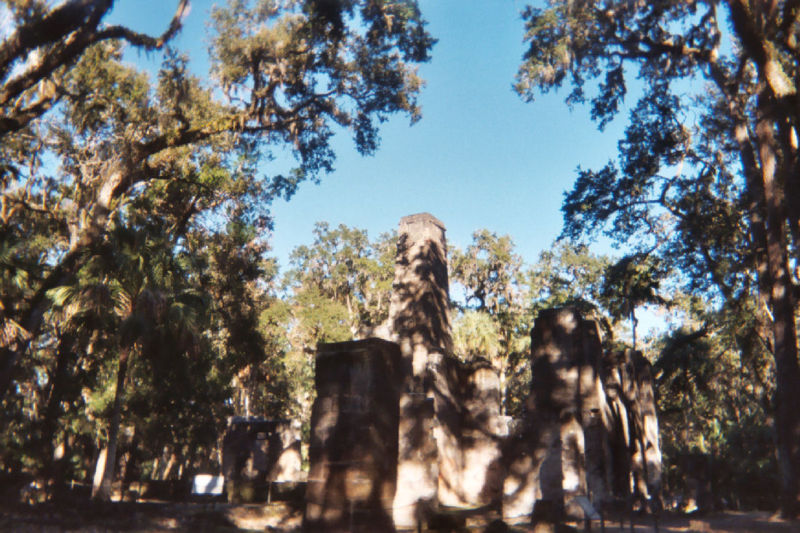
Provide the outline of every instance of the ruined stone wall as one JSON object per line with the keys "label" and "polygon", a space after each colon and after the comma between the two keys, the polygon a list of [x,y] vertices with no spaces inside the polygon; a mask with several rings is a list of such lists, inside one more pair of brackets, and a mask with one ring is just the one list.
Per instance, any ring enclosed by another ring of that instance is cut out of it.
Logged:
{"label": "ruined stone wall", "polygon": [[[599,373],[601,346],[596,324],[583,318],[574,308],[543,310],[537,318],[531,336],[532,379],[530,395],[526,404],[526,415],[517,434],[509,442],[507,454],[507,476],[504,488],[504,515],[509,518],[530,514],[536,501],[544,500],[556,510],[572,506],[576,496],[589,496],[588,479],[596,490],[603,491],[602,457],[605,447],[602,426],[603,397]],[[584,423],[591,429],[586,433]]]}
{"label": "ruined stone wall", "polygon": [[502,415],[502,403],[499,373],[487,360],[479,360],[463,366],[461,385],[461,403],[464,410],[461,433],[461,447],[463,455],[463,465],[461,474],[462,500],[465,505],[472,507],[500,503],[502,496],[503,471],[502,464],[502,446],[508,434],[507,420]]}
{"label": "ruined stone wall", "polygon": [[603,381],[607,402],[607,409],[609,421],[610,475],[610,489],[613,496],[618,498],[625,497],[630,493],[631,459],[631,446],[633,442],[631,413],[628,407],[635,396],[634,389],[633,370],[631,351],[626,350],[605,353],[603,359]]}
{"label": "ruined stone wall", "polygon": [[449,288],[447,268],[445,225],[427,212],[402,218],[399,225],[397,252],[389,318],[393,338],[400,346],[403,358],[411,362],[414,390],[422,390],[427,386],[423,383],[432,354],[452,353],[452,338],[449,317]]}
{"label": "ruined stone wall", "polygon": [[394,513],[396,524],[401,527],[413,527],[425,508],[432,506],[474,507],[498,501],[500,497],[500,443],[505,433],[501,420],[500,390],[498,373],[488,364],[467,365],[453,355],[450,323],[445,226],[430,214],[424,213],[400,219],[399,238],[389,322],[392,338],[400,345],[404,360],[411,371],[406,380],[401,401],[398,484]]}
{"label": "ruined stone wall", "polygon": [[598,326],[595,322],[583,319],[576,309],[566,308],[541,311],[532,331],[532,371],[531,392],[526,404],[526,413],[517,430],[508,441],[504,455],[507,476],[504,483],[503,512],[507,518],[529,515],[537,502],[544,501],[547,508],[579,517],[586,511],[586,502],[591,502],[595,508],[601,508],[613,499],[627,499],[632,495],[645,500],[659,496],[661,480],[661,459],[651,366],[640,352],[629,350],[603,353]]}
{"label": "ruined stone wall", "polygon": [[588,498],[598,506],[603,506],[611,497],[611,451],[609,437],[611,429],[608,400],[602,381],[603,351],[599,326],[595,321],[583,319],[582,324],[584,354],[580,374],[582,396],[580,422],[583,429],[585,448],[586,489]]}
{"label": "ruined stone wall", "polygon": [[358,341],[319,345],[316,359],[315,378],[317,397],[312,408],[311,439],[309,450],[310,469],[308,479],[304,525],[305,531],[354,532],[395,531],[391,514],[395,494],[397,471],[399,411],[402,376],[402,361],[397,344],[379,339],[369,339]]}
{"label": "ruined stone wall", "polygon": [[487,360],[478,360],[468,364],[451,357],[443,360],[442,365],[435,373],[440,383],[436,389],[447,388],[443,393],[440,389],[435,396],[437,403],[437,441],[439,445],[439,468],[438,501],[441,505],[453,507],[477,507],[500,502],[503,476],[501,462],[502,444],[507,434],[505,419],[500,416],[501,410],[500,381],[498,373]]}
{"label": "ruined stone wall", "polygon": [[305,480],[305,474],[302,470],[301,447],[301,437],[299,425],[287,420],[269,420],[259,417],[234,417],[229,423],[222,440],[222,472],[225,479],[229,500],[250,501],[265,499],[267,492],[267,484],[271,482],[297,482]]}
{"label": "ruined stone wall", "polygon": [[660,497],[662,468],[657,415],[651,364],[639,351],[627,349],[605,354],[603,364],[603,381],[607,399],[610,426],[609,439],[611,451],[610,467],[611,473],[611,489],[615,497],[626,497],[632,494],[640,500],[649,500]]}
{"label": "ruined stone wall", "polygon": [[636,496],[648,500],[660,496],[662,468],[657,416],[652,371],[652,366],[646,358],[640,352],[636,351],[632,354],[636,388],[636,395],[633,404],[633,415],[636,422],[634,435],[636,439],[632,461]]}
{"label": "ruined stone wall", "polygon": [[[453,355],[450,329],[445,226],[427,212],[401,219],[393,291],[388,322],[378,328],[383,339],[320,346],[317,361],[317,398],[312,415],[311,469],[305,521],[318,531],[335,531],[344,522],[359,523],[360,517],[368,516],[372,526],[384,519],[386,530],[415,528],[437,506],[476,507],[502,503],[504,517],[530,516],[536,502],[544,502],[548,512],[580,514],[589,500],[600,506],[610,499],[630,492],[632,486],[647,497],[660,487],[660,452],[651,371],[644,357],[633,353],[603,354],[598,325],[571,308],[546,310],[539,314],[532,332],[530,395],[525,404],[525,414],[509,437],[506,418],[501,416],[501,394],[498,373],[487,360],[465,364]],[[377,435],[397,437],[387,444],[372,438]],[[387,408],[394,414],[388,418],[380,414]]]}

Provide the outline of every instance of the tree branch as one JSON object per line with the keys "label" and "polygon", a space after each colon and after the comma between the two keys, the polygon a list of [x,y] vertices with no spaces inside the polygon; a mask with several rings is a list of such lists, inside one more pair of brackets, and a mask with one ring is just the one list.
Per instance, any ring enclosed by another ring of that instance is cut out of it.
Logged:
{"label": "tree branch", "polygon": [[[41,20],[32,22],[17,31],[0,49],[0,73],[22,54],[52,43],[53,49],[43,51],[43,59],[4,84],[0,91],[0,108],[8,107],[12,101],[41,81],[51,77],[56,70],[74,63],[90,45],[110,39],[122,39],[135,46],[150,50],[159,48],[176,34],[189,10],[188,0],[181,0],[167,30],[160,37],[152,37],[138,33],[121,26],[113,26],[97,32],[97,26],[113,4],[110,0],[75,0],[52,11]],[[47,96],[43,95],[39,101],[26,107],[23,111],[5,111],[4,116],[0,116],[0,139],[4,135],[18,130],[48,110],[58,98],[58,93]],[[19,101],[14,107],[19,107]]]}

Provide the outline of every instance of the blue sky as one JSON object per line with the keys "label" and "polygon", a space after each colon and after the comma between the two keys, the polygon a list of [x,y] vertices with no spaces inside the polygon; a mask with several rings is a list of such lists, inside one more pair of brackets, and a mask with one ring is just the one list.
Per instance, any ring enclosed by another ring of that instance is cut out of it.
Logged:
{"label": "blue sky", "polygon": [[[427,210],[447,225],[449,243],[463,247],[470,243],[472,231],[482,228],[512,237],[525,261],[534,263],[540,251],[550,246],[561,230],[560,206],[564,192],[573,185],[576,167],[599,167],[615,154],[623,120],[619,120],[600,133],[590,119],[586,106],[569,110],[563,101],[564,92],[540,96],[534,103],[524,103],[511,89],[524,50],[521,11],[527,2],[519,0],[422,0],[420,4],[431,33],[438,39],[431,62],[420,67],[427,84],[420,97],[424,117],[412,127],[406,117],[397,116],[383,126],[381,147],[375,156],[360,157],[348,136],[340,135],[335,142],[337,157],[336,172],[323,177],[321,185],[305,184],[289,202],[278,200],[273,207],[275,230],[271,240],[274,252],[284,267],[293,247],[311,242],[314,222],[323,221],[366,229],[372,238],[395,227],[402,216]],[[121,21],[135,29],[155,34],[164,31],[178,0],[122,0],[109,21]],[[202,77],[207,73],[205,25],[212,0],[192,0],[192,9],[174,46],[190,56],[192,68]]]}
{"label": "blue sky", "polygon": [[530,263],[557,237],[561,229],[560,207],[564,191],[572,187],[576,166],[590,167],[602,165],[616,150],[617,129],[600,133],[588,118],[588,109],[577,108],[570,114],[560,94],[544,96],[531,105],[523,102],[511,88],[523,51],[523,26],[519,14],[525,3],[511,0],[429,0],[421,3],[432,34],[439,39],[431,62],[420,69],[427,84],[421,96],[423,119],[411,127],[403,117],[394,118],[383,130],[381,148],[374,157],[364,158],[355,153],[348,138],[337,140],[338,169],[319,186],[305,186],[292,201],[275,205],[275,249],[279,256],[299,240],[308,240],[315,219],[366,228],[372,236],[395,227],[401,216],[424,211],[432,213],[446,224],[450,243],[466,247],[473,231],[480,228],[512,236],[521,255]]}

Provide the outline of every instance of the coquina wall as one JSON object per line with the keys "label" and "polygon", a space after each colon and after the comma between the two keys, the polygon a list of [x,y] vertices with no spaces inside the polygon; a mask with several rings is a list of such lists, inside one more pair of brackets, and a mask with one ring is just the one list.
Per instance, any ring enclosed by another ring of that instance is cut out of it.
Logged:
{"label": "coquina wall", "polygon": [[508,421],[501,414],[499,374],[488,361],[463,362],[453,355],[450,325],[445,226],[436,218],[424,212],[401,219],[389,321],[371,334],[381,338],[319,346],[317,358],[317,400],[313,407],[309,481],[305,519],[308,531],[390,531],[416,528],[441,507],[501,509],[505,519],[514,520],[531,515],[539,501],[557,513],[580,514],[634,492],[644,499],[656,497],[660,488],[661,463],[652,377],[648,361],[638,352],[603,353],[599,327],[572,308],[552,309],[541,312],[531,333],[532,382],[524,417],[509,436]]}

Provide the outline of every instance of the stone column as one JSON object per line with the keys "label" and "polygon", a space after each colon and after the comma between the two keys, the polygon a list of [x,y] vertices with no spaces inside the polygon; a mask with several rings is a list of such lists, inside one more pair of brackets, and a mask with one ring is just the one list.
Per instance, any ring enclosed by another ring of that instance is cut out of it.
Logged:
{"label": "stone column", "polygon": [[581,423],[584,394],[582,387],[581,374],[592,374],[584,368],[586,361],[585,345],[588,340],[583,330],[584,321],[576,309],[569,308],[544,310],[537,318],[532,336],[532,357],[543,366],[547,363],[551,367],[547,374],[548,384],[534,377],[532,384],[538,394],[550,394],[550,404],[557,414],[560,425],[561,495],[557,489],[551,490],[552,496],[542,493],[542,499],[554,499],[558,509],[574,496],[586,495],[585,444]]}
{"label": "stone column", "polygon": [[501,444],[508,435],[506,420],[500,416],[501,408],[500,379],[497,370],[487,360],[477,360],[468,365],[464,365],[462,389],[460,393],[464,411],[462,420],[461,441],[463,460],[460,493],[464,506],[473,507],[499,503],[502,497],[503,473],[501,451]]}
{"label": "stone column", "polygon": [[424,213],[402,218],[399,225],[399,237],[389,321],[394,339],[400,346],[406,374],[401,399],[397,488],[393,514],[397,528],[413,528],[423,517],[426,507],[436,505],[439,479],[439,451],[433,434],[439,432],[432,386],[439,376],[432,375],[431,370],[452,347],[448,310],[449,302],[445,229],[444,224],[430,214]]}
{"label": "stone column", "polygon": [[658,426],[652,371],[652,366],[641,352],[637,351],[632,354],[636,385],[636,400],[634,404],[634,412],[637,420],[635,453],[633,455],[633,468],[638,495],[648,500],[660,498],[662,468]]}
{"label": "stone column", "polygon": [[660,497],[662,468],[657,416],[651,365],[640,352],[627,349],[604,355],[603,378],[611,424],[611,467],[613,493],[620,498],[630,496],[632,487],[636,496],[644,500]]}
{"label": "stone column", "polygon": [[449,319],[449,289],[447,267],[445,225],[428,212],[404,217],[400,220],[398,246],[389,318],[394,338],[400,345],[403,358],[411,362],[416,389],[423,390],[422,382],[432,353],[449,353],[452,349],[451,329]]}
{"label": "stone column", "polygon": [[[600,414],[602,393],[598,370],[600,343],[596,325],[583,319],[576,309],[569,308],[544,310],[538,316],[531,334],[532,379],[530,396],[526,404],[526,418],[521,427],[521,434],[509,442],[508,472],[504,488],[504,517],[513,518],[531,513],[536,501],[545,501],[544,506],[561,512],[566,506],[571,508],[575,496],[588,496],[587,477],[585,419]],[[591,432],[591,450],[603,445],[595,441],[595,435]]]}
{"label": "stone column", "polygon": [[610,426],[609,437],[610,460],[609,465],[611,483],[610,487],[612,495],[617,498],[626,498],[630,496],[632,430],[631,423],[633,416],[630,409],[631,402],[635,395],[633,372],[633,367],[630,350],[622,350],[605,353],[603,360],[603,380]]}
{"label": "stone column", "polygon": [[581,364],[580,377],[581,411],[581,421],[585,442],[585,460],[586,482],[589,498],[596,507],[601,507],[610,497],[611,484],[609,436],[612,428],[602,378],[603,352],[599,325],[593,320],[583,320],[582,325],[584,358]]}
{"label": "stone column", "polygon": [[377,339],[318,345],[315,381],[317,396],[312,409],[309,455],[310,466],[306,496],[304,530],[310,532],[354,532],[394,531],[391,514],[395,493],[397,474],[399,407],[402,378],[400,350],[395,343]]}
{"label": "stone column", "polygon": [[531,515],[535,502],[545,498],[557,501],[561,494],[561,483],[560,426],[557,416],[549,409],[542,409],[536,402],[535,396],[531,395],[526,401],[526,413],[506,442],[503,452],[505,475],[503,483],[502,508],[503,519],[514,521]]}

